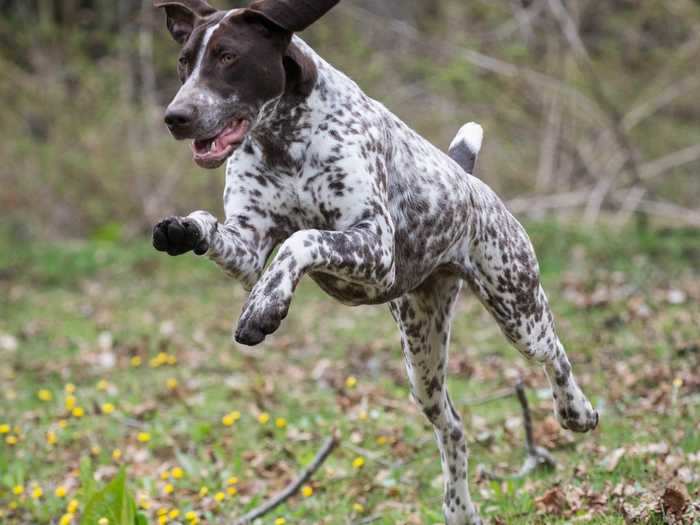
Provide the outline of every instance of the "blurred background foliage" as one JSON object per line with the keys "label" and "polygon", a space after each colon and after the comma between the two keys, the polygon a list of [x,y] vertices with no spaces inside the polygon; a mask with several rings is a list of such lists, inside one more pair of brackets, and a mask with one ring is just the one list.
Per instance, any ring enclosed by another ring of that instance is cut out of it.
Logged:
{"label": "blurred background foliage", "polygon": [[[344,0],[327,18],[302,35],[319,53],[443,149],[466,120],[478,120],[486,130],[485,150],[476,174],[501,193],[520,216],[568,215],[590,224],[606,219],[620,225],[635,219],[642,227],[649,219],[679,226],[700,226],[700,162],[700,3],[696,0],[439,0]],[[178,49],[165,30],[162,14],[153,9],[149,0],[0,0],[0,131],[0,202],[3,227],[16,239],[83,237],[113,240],[146,234],[161,216],[208,208],[221,216],[222,172],[203,172],[192,164],[188,146],[172,141],[161,121],[162,109],[178,89],[175,67]],[[236,7],[245,2],[214,0],[218,8]]]}

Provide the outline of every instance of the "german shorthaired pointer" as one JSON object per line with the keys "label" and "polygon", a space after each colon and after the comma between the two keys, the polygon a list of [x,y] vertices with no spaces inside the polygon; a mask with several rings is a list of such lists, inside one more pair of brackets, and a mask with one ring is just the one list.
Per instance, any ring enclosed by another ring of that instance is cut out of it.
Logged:
{"label": "german shorthaired pointer", "polygon": [[[288,312],[296,286],[306,274],[329,294],[347,305],[388,303],[400,330],[412,395],[435,429],[444,475],[444,509],[447,525],[481,523],[467,486],[467,447],[460,417],[450,401],[445,379],[452,311],[463,282],[475,293],[519,352],[543,364],[552,384],[556,416],[563,427],[583,433],[597,427],[598,415],[577,385],[539,279],[538,264],[527,234],[489,187],[471,175],[483,140],[481,127],[472,123],[462,127],[446,156],[379,103],[367,96],[354,82],[323,60],[294,33],[307,28],[340,0],[256,0],[248,8],[219,11],[202,0],[157,0],[154,5],[166,9],[168,30],[182,47],[177,70],[183,84],[164,117],[175,139],[193,139],[193,160],[203,168],[216,169],[226,161],[225,222],[204,211],[166,219],[154,227],[154,248],[174,256],[190,252],[208,256],[251,291],[234,336],[242,344],[257,345],[276,330]],[[265,265],[276,246],[277,254]]]}

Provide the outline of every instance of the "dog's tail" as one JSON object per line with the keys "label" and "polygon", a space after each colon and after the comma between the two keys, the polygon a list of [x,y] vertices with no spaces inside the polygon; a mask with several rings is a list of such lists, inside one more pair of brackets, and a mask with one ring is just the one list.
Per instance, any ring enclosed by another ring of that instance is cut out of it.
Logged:
{"label": "dog's tail", "polygon": [[473,174],[474,170],[482,145],[484,132],[482,127],[473,121],[463,126],[459,131],[449,148],[448,155],[462,167],[468,174]]}

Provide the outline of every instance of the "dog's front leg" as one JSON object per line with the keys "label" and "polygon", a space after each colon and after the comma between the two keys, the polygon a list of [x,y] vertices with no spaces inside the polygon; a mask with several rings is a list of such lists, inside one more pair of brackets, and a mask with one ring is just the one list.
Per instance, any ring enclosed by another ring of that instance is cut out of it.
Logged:
{"label": "dog's front leg", "polygon": [[348,282],[367,286],[378,294],[390,288],[395,281],[393,231],[387,223],[361,225],[342,231],[303,230],[295,233],[283,243],[277,255],[254,288],[244,307],[235,336],[237,342],[248,345],[257,345],[277,329],[287,314],[295,288],[305,273],[318,271],[335,276]]}
{"label": "dog's front leg", "polygon": [[256,229],[249,223],[241,225],[236,217],[231,218],[222,225],[211,213],[204,211],[197,211],[186,217],[170,217],[157,224],[153,232],[153,243],[155,248],[172,256],[180,255],[192,251],[198,255],[206,255],[215,262],[230,276],[240,281],[248,290],[252,289],[262,273],[266,259],[274,246],[274,240],[260,228]]}

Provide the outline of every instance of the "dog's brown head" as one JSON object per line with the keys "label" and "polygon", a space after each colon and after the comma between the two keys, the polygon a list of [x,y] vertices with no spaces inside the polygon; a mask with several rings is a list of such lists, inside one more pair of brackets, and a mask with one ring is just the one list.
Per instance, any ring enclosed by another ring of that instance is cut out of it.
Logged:
{"label": "dog's brown head", "polygon": [[224,11],[216,10],[204,0],[155,0],[154,5],[165,9],[168,29],[175,40],[183,46],[177,68],[183,85],[166,111],[165,122],[176,140],[193,139],[193,158],[199,166],[212,169],[220,166],[243,141],[266,104],[276,101],[287,92],[294,90],[307,96],[315,78],[311,65],[289,47],[293,33],[305,29],[331,9],[340,0],[257,0],[247,8]]}

